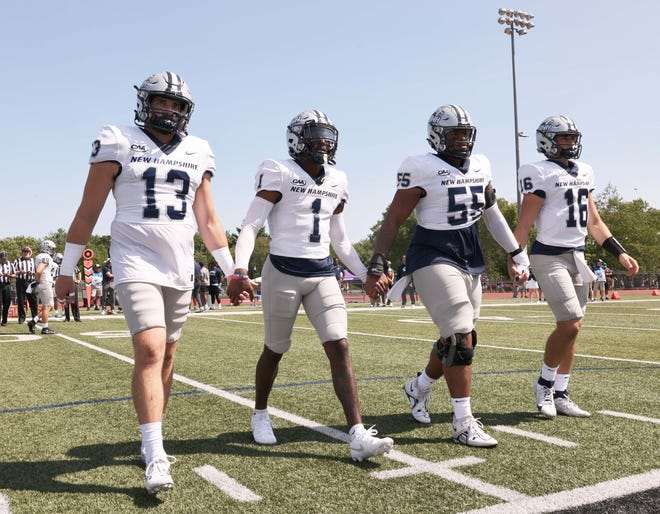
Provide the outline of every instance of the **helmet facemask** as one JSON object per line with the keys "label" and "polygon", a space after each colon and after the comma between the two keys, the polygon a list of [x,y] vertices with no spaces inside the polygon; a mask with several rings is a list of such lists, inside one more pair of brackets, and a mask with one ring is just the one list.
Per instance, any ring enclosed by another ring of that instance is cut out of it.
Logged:
{"label": "helmet facemask", "polygon": [[[477,129],[471,123],[470,116],[462,107],[455,105],[445,105],[438,108],[431,116],[427,124],[428,132],[428,136],[427,140],[430,145],[438,154],[451,156],[456,158],[465,159],[470,157],[476,138]],[[464,134],[464,138],[459,136]]]}
{"label": "helmet facemask", "polygon": [[[334,157],[336,152],[338,136],[338,130],[333,126],[324,124],[310,123],[302,127],[301,139],[304,145],[304,149],[299,155],[308,158],[317,164],[335,164]],[[321,148],[325,145],[325,151]]]}
{"label": "helmet facemask", "polygon": [[294,118],[287,128],[287,141],[290,157],[308,159],[317,164],[323,165],[328,164],[335,165],[334,159],[338,144],[338,131],[326,115],[319,111],[305,111]]}
{"label": "helmet facemask", "polygon": [[[137,91],[137,108],[135,112],[135,124],[141,127],[149,127],[163,133],[186,133],[187,126],[194,108],[189,89],[187,85],[180,76],[169,72],[160,72],[146,79],[140,87],[134,86]],[[155,110],[151,104],[156,97],[163,97],[179,102],[181,106],[180,112],[160,109]]]}
{"label": "helmet facemask", "polygon": [[[543,154],[549,159],[578,159],[581,153],[582,148],[581,141],[582,136],[572,120],[565,116],[552,116],[543,121],[537,130],[537,151]],[[559,135],[570,135],[574,137],[573,144],[568,148],[561,148],[555,139]]]}

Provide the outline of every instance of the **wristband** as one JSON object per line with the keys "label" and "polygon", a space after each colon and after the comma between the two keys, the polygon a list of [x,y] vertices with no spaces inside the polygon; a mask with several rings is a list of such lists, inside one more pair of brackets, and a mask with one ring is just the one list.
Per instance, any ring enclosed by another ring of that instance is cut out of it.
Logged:
{"label": "wristband", "polygon": [[60,275],[73,277],[75,268],[86,245],[84,245],[66,242],[63,257],[60,266]]}
{"label": "wristband", "polygon": [[618,259],[619,256],[624,253],[628,253],[620,243],[616,239],[614,236],[611,236],[605,240],[601,245],[603,249],[614,256]]}
{"label": "wristband", "polygon": [[517,249],[509,253],[510,256],[513,257],[514,257],[519,254],[523,252],[524,251],[522,247],[519,246]]}
{"label": "wristband", "polygon": [[231,273],[234,267],[234,263],[228,245],[211,251],[212,255],[220,267],[224,275],[227,276]]}
{"label": "wristband", "polygon": [[249,277],[247,274],[233,273],[235,274],[231,275],[231,278],[242,279],[249,279]]}
{"label": "wristband", "polygon": [[367,269],[367,274],[370,275],[379,277],[388,271],[387,259],[383,253],[377,253],[372,256],[371,260]]}

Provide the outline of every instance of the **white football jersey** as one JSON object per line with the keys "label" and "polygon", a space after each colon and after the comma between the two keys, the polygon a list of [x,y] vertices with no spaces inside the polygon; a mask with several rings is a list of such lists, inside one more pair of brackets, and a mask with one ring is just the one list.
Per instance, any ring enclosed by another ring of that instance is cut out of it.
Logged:
{"label": "white football jersey", "polygon": [[419,226],[432,230],[454,230],[467,227],[475,223],[482,216],[485,203],[484,191],[491,181],[491,168],[489,160],[483,155],[473,154],[469,159],[467,171],[463,172],[431,153],[407,157],[401,165],[397,174],[397,189],[422,188],[426,193],[417,204],[414,211]]}
{"label": "white football jersey", "polygon": [[587,233],[588,211],[588,200],[589,194],[594,188],[594,173],[590,165],[580,161],[572,161],[574,165],[570,173],[560,165],[552,161],[546,160],[520,166],[518,175],[520,189],[522,195],[542,191],[546,197],[534,223],[537,229],[537,241],[546,245],[571,248],[584,246]]}
{"label": "white football jersey", "polygon": [[255,191],[279,191],[282,195],[281,200],[275,204],[268,217],[269,233],[271,238],[270,253],[278,256],[313,259],[322,259],[329,256],[330,234],[330,219],[337,207],[344,201],[348,201],[348,186],[346,174],[332,166],[324,165],[325,175],[317,182],[292,159],[287,159],[282,161],[266,160],[260,166],[255,179]]}
{"label": "white football jersey", "polygon": [[46,253],[39,253],[35,258],[35,270],[37,270],[40,264],[44,262],[45,266],[41,274],[40,281],[40,285],[45,283],[50,284],[53,282],[53,265],[55,264],[50,255]]}
{"label": "white football jersey", "polygon": [[194,247],[193,242],[196,225],[192,208],[197,188],[201,184],[205,172],[215,173],[214,156],[207,141],[193,136],[184,136],[169,145],[161,145],[138,127],[105,125],[93,143],[90,164],[107,161],[118,162],[121,167],[113,189],[116,206],[116,213],[111,229],[111,252],[115,284],[127,282],[146,282],[184,290],[193,288]]}

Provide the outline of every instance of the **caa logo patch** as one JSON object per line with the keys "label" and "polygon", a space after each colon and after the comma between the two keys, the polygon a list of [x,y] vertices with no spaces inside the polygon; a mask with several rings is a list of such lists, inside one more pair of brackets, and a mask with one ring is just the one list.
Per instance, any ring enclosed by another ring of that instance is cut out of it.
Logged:
{"label": "caa logo patch", "polygon": [[134,144],[136,143],[132,144],[131,145],[130,149],[135,152],[141,152],[143,153],[148,151],[147,145],[145,144]]}
{"label": "caa logo patch", "polygon": [[437,175],[443,177],[441,176],[446,176],[450,175],[450,171],[446,169],[442,169],[437,171]]}
{"label": "caa logo patch", "polygon": [[306,181],[304,179],[300,179],[296,178],[297,179],[292,179],[292,184],[298,186],[304,186],[306,185]]}

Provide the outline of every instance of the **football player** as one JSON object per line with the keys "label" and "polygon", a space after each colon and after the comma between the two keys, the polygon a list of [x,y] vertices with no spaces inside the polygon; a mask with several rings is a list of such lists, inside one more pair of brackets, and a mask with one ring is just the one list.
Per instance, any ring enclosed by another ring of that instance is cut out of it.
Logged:
{"label": "football player", "polygon": [[133,400],[142,435],[141,456],[146,465],[146,486],[149,494],[174,487],[169,466],[175,459],[167,455],[163,447],[162,420],[171,387],[174,357],[190,303],[194,257],[193,236],[197,227],[203,241],[223,270],[231,272],[233,264],[224,230],[216,215],[211,194],[211,179],[215,173],[214,155],[207,141],[187,134],[187,128],[194,106],[188,85],[179,75],[169,72],[159,72],[147,78],[137,90],[136,126],[105,125],[93,142],[88,176],[81,203],[69,230],[60,275],[56,287],[58,298],[68,298],[74,294],[74,270],[110,191],[115,197],[116,213],[111,229],[111,255],[117,296],[133,339],[135,361],[132,382]]}
{"label": "football player", "polygon": [[362,423],[356,382],[348,350],[347,314],[343,296],[333,270],[333,262],[329,250],[330,244],[340,259],[355,274],[365,279],[366,269],[347,236],[342,213],[348,198],[347,175],[333,166],[338,140],[338,131],[324,113],[315,110],[302,112],[292,120],[286,130],[290,158],[285,160],[266,160],[259,167],[255,181],[256,195],[247,212],[236,246],[236,268],[229,280],[227,292],[233,303],[240,303],[242,293],[247,292],[254,298],[253,286],[247,274],[248,266],[258,232],[268,220],[270,237],[270,254],[263,267],[261,284],[265,334],[264,348],[257,364],[255,409],[251,422],[254,439],[258,444],[275,444],[276,440],[267,408],[268,397],[277,374],[280,361],[291,345],[291,335],[298,310],[302,304],[309,319],[314,326],[329,360],[335,391],[342,405],[349,429],[351,457],[358,462],[388,452],[393,446],[392,438],[376,438],[375,428],[366,429]]}
{"label": "football player", "polygon": [[27,322],[28,330],[34,334],[37,323],[41,322],[41,334],[55,334],[55,331],[49,328],[49,315],[54,306],[53,281],[53,272],[54,266],[53,255],[55,254],[56,246],[54,242],[50,240],[45,240],[40,243],[40,252],[35,258],[35,282],[32,286],[31,291],[37,299],[37,303],[40,304],[38,315]]}
{"label": "football player", "polygon": [[559,413],[567,416],[588,417],[590,413],[580,408],[568,397],[568,382],[574,358],[576,339],[582,323],[589,294],[589,284],[595,277],[584,259],[585,238],[588,232],[606,250],[616,257],[629,276],[636,274],[639,268],[637,263],[614,237],[600,217],[592,196],[594,188],[594,172],[590,165],[578,160],[582,148],[580,131],[568,116],[550,116],[542,122],[536,132],[537,150],[548,159],[521,166],[518,173],[520,191],[523,196],[519,221],[514,232],[519,243],[525,247],[532,224],[536,226],[537,235],[530,251],[531,264],[538,282],[556,319],[556,327],[547,340],[540,377],[534,385],[537,407],[542,416],[553,418]]}
{"label": "football player", "polygon": [[493,238],[515,259],[509,270],[511,275],[523,275],[529,263],[525,251],[519,246],[498,207],[491,181],[491,166],[485,155],[472,154],[476,132],[469,115],[461,106],[444,104],[432,114],[428,122],[428,141],[434,152],[408,157],[402,163],[397,175],[397,190],[376,238],[365,289],[370,296],[378,295],[378,287],[387,287],[387,255],[393,244],[400,227],[414,209],[418,223],[406,255],[406,274],[389,293],[396,298],[413,279],[418,294],[441,334],[431,352],[427,366],[416,378],[406,383],[403,388],[406,398],[410,401],[412,417],[420,423],[430,424],[429,397],[432,385],[444,374],[448,386],[453,409],[452,438],[457,443],[477,447],[494,447],[498,442],[485,432],[481,423],[472,413],[470,395],[473,355],[477,340],[475,325],[479,315],[481,299],[481,275],[486,270],[476,223],[482,216]]}

